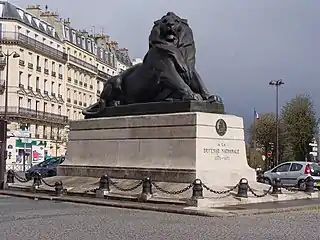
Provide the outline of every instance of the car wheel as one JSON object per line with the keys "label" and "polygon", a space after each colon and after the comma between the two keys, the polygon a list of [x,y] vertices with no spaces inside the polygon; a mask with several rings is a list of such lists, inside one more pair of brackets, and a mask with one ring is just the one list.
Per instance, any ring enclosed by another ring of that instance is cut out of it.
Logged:
{"label": "car wheel", "polygon": [[264,181],[264,183],[268,185],[272,185],[271,180],[269,178],[265,178]]}
{"label": "car wheel", "polygon": [[298,184],[297,185],[298,189],[304,191],[306,187],[305,181],[303,180],[299,180]]}

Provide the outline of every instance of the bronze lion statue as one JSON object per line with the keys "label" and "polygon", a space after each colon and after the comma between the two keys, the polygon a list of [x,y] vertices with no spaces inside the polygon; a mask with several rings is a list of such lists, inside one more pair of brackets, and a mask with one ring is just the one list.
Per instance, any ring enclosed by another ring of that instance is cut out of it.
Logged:
{"label": "bronze lion statue", "polygon": [[93,117],[108,107],[131,104],[167,101],[205,101],[222,103],[221,97],[215,95],[211,95],[201,79],[195,68],[195,59],[196,49],[192,30],[188,24],[187,20],[181,18],[172,12],[168,12],[165,16],[154,22],[154,25],[149,36],[149,49],[143,60],[143,63],[135,65],[118,75],[111,77],[105,84],[98,102],[83,110],[83,114],[88,118]]}

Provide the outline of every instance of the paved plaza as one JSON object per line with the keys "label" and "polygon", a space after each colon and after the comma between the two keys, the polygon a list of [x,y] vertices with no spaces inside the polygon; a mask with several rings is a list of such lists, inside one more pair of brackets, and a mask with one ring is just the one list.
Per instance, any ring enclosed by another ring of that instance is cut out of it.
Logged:
{"label": "paved plaza", "polygon": [[34,240],[39,239],[80,240],[96,240],[115,239],[119,240],[138,239],[172,239],[193,239],[197,240],[214,239],[242,239],[246,240],[269,239],[307,239],[319,239],[320,231],[317,219],[320,219],[320,214],[318,210],[299,212],[291,212],[265,215],[217,218],[201,217],[153,212],[92,206],[41,200],[37,201],[28,199],[0,196],[0,239],[7,240]]}

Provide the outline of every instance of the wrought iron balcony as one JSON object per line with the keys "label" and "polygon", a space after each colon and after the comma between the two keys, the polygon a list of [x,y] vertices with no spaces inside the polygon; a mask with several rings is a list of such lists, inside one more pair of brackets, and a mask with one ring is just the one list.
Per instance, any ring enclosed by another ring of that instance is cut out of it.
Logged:
{"label": "wrought iron balcony", "polygon": [[29,69],[33,69],[33,64],[32,63],[28,63],[28,67]]}
{"label": "wrought iron balcony", "polygon": [[63,52],[36,40],[21,33],[15,32],[11,32],[3,31],[0,40],[0,44],[16,44],[18,45],[34,51],[41,54],[61,62],[66,62],[68,58],[67,54]]}
{"label": "wrought iron balcony", "polygon": [[74,82],[74,84],[78,84],[78,80],[75,79]]}
{"label": "wrought iron balcony", "polygon": [[32,86],[28,86],[28,90],[32,91],[33,90]]}
{"label": "wrought iron balcony", "polygon": [[68,82],[71,83],[72,79],[71,81],[71,77],[68,77]]}
{"label": "wrought iron balcony", "polygon": [[21,66],[25,66],[25,61],[23,60],[19,60],[19,65]]}
{"label": "wrought iron balcony", "polygon": [[24,85],[20,83],[19,84],[19,88],[24,89]]}
{"label": "wrought iron balcony", "polygon": [[93,90],[93,85],[90,85],[90,90]]}
{"label": "wrought iron balcony", "polygon": [[[55,114],[42,111],[25,108],[19,107],[8,107],[7,115],[9,119],[17,119],[34,120],[51,123],[54,124],[62,125],[66,125],[68,122],[68,117],[63,115]],[[0,110],[0,116],[4,114],[5,110],[1,105]]]}
{"label": "wrought iron balcony", "polygon": [[97,72],[97,67],[80,59],[73,56],[69,55],[69,61],[77,64],[88,69],[89,69],[94,72]]}
{"label": "wrought iron balcony", "polygon": [[39,93],[41,93],[41,89],[40,88],[36,88],[36,92]]}
{"label": "wrought iron balcony", "polygon": [[39,66],[37,66],[36,69],[37,72],[41,72],[41,67]]}
{"label": "wrought iron balcony", "polygon": [[44,71],[44,73],[48,75],[49,73],[49,69],[45,68]]}
{"label": "wrought iron balcony", "polygon": [[84,83],[84,87],[86,88],[87,87],[87,83]]}
{"label": "wrought iron balcony", "polygon": [[99,78],[105,81],[109,79],[109,78],[112,76],[100,70],[98,70],[98,78]]}
{"label": "wrought iron balcony", "polygon": [[58,77],[59,79],[63,79],[63,75],[60,73],[59,72]]}
{"label": "wrought iron balcony", "polygon": [[51,76],[56,77],[56,72],[54,71],[52,71]]}
{"label": "wrought iron balcony", "polygon": [[83,84],[83,82],[81,81],[79,81],[79,85],[82,86]]}
{"label": "wrought iron balcony", "polygon": [[67,102],[70,103],[71,103],[71,99],[69,98],[67,98]]}

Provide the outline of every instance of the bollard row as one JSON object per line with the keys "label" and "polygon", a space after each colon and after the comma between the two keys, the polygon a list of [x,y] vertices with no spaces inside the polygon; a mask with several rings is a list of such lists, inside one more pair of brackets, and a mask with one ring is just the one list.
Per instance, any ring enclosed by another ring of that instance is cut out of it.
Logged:
{"label": "bollard row", "polygon": [[[62,196],[64,192],[63,184],[62,181],[58,181],[54,183],[56,184],[50,184],[44,180],[44,179],[40,173],[38,172],[36,172],[33,177],[33,182],[32,186],[34,190],[38,189],[42,184],[43,183],[48,186],[50,187],[54,187],[55,189],[55,195],[58,196]],[[15,183],[15,179],[19,182],[25,183],[29,181],[28,180],[23,178],[17,174],[12,170],[8,170],[7,175],[7,182],[8,184],[12,184]]]}

